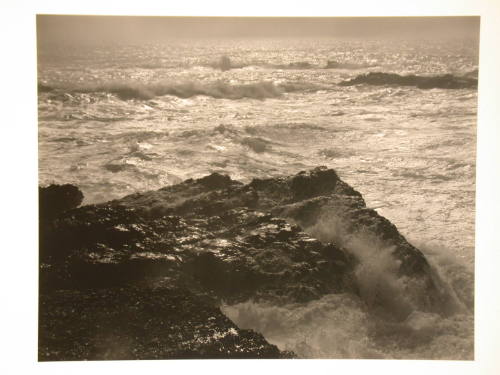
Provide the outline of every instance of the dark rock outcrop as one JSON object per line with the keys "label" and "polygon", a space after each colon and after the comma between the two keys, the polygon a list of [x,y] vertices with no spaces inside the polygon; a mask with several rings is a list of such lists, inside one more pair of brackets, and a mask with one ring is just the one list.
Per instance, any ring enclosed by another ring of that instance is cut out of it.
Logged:
{"label": "dark rock outcrop", "polygon": [[[334,170],[321,167],[295,176],[254,180],[246,185],[216,173],[197,180],[192,179],[155,191],[134,194],[108,203],[61,211],[55,216],[41,212],[40,255],[40,354],[40,360],[166,358],[281,358],[291,356],[268,344],[258,333],[241,330],[225,318],[217,307],[221,302],[234,303],[251,299],[268,301],[276,304],[311,301],[329,293],[366,294],[363,283],[359,281],[359,266],[365,259],[358,242],[363,241],[370,254],[388,253],[398,266],[394,277],[401,279],[408,300],[424,311],[443,313],[448,297],[442,290],[439,280],[420,251],[407,242],[394,225],[366,206],[361,194],[341,180]],[[369,307],[389,313],[394,302],[372,295]],[[404,307],[394,317],[400,319],[407,313]],[[118,343],[116,347],[106,348],[111,343]]]}
{"label": "dark rock outcrop", "polygon": [[39,208],[42,217],[51,218],[62,212],[78,207],[83,202],[83,193],[76,186],[69,184],[63,185],[51,185],[47,187],[39,187]]}
{"label": "dark rock outcrop", "polygon": [[342,86],[349,86],[361,84],[377,85],[415,86],[421,89],[443,88],[444,89],[454,89],[477,88],[477,79],[469,76],[457,76],[449,74],[434,76],[401,75],[392,73],[374,72],[360,75],[352,79],[338,83]]}

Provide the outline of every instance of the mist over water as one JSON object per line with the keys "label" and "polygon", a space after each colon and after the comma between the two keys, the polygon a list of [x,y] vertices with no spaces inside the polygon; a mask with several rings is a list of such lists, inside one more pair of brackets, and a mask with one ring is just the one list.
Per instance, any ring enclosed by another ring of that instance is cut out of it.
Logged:
{"label": "mist over water", "polygon": [[[424,76],[450,74],[455,77],[474,76],[477,67],[478,47],[476,39],[421,40],[314,38],[315,39],[265,38],[169,40],[147,44],[71,45],[48,43],[39,48],[39,183],[74,183],[84,191],[85,203],[103,202],[135,192],[154,189],[218,171],[245,182],[253,178],[286,175],[323,164],[336,170],[341,178],[362,193],[367,205],[389,219],[410,242],[425,253],[451,302],[441,313],[429,313],[418,304],[423,288],[395,275],[398,265],[390,254],[392,249],[362,236],[346,239],[333,217],[327,217],[306,231],[324,242],[343,240],[344,244],[360,261],[355,273],[360,294],[328,295],[305,304],[274,305],[254,301],[222,306],[223,312],[241,327],[255,329],[281,349],[290,349],[303,358],[386,358],[473,359],[475,146],[477,93],[475,88],[424,90],[414,86],[381,85],[341,86],[337,84],[371,71]],[[384,301],[382,308],[372,301]]]}

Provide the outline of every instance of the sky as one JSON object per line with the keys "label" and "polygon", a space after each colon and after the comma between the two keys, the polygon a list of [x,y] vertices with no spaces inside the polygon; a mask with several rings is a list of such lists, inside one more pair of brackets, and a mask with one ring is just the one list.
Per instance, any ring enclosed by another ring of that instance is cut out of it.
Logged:
{"label": "sky", "polygon": [[97,41],[106,42],[155,42],[167,39],[183,37],[337,37],[358,38],[377,37],[418,38],[478,37],[479,29],[479,17],[341,17],[337,18],[315,17],[304,18],[290,17],[168,17],[124,16],[37,15],[37,33],[38,43],[59,41],[80,43]]}

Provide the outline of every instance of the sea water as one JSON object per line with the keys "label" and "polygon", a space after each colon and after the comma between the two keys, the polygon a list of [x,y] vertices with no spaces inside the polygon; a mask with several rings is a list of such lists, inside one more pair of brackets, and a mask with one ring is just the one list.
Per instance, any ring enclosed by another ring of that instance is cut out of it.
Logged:
{"label": "sea water", "polygon": [[[422,89],[410,86],[339,86],[338,83],[368,72],[426,75],[477,76],[478,40],[373,40],[320,38],[316,39],[175,39],[151,45],[103,44],[64,45],[46,43],[38,46],[39,122],[39,184],[74,183],[85,193],[84,204],[97,203],[220,171],[246,183],[253,178],[290,175],[322,164],[335,169],[341,178],[363,194],[367,205],[390,220],[410,242],[422,250],[463,307],[455,315],[444,317],[414,310],[403,322],[392,322],[371,315],[364,307],[366,301],[352,295],[331,295],[307,304],[276,306],[249,302],[221,308],[241,327],[259,331],[272,343],[306,358],[408,358],[473,359],[474,215],[477,89]],[[383,265],[368,267],[360,277],[379,278],[387,271]]]}

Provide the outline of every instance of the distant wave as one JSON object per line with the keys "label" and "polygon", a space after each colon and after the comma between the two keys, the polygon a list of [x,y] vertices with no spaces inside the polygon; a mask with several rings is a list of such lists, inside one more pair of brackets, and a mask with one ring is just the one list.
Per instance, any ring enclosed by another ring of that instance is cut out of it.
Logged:
{"label": "distant wave", "polygon": [[343,62],[339,62],[331,60],[328,60],[324,66],[316,65],[306,61],[302,61],[294,62],[286,64],[263,64],[262,66],[270,68],[281,69],[293,69],[297,70],[304,69],[346,69],[351,70],[369,68],[378,66],[371,64],[360,64]]}
{"label": "distant wave", "polygon": [[262,65],[265,67],[273,68],[278,69],[307,69],[318,68],[318,67],[306,61],[300,61],[296,62],[292,62],[287,64],[268,64]]}
{"label": "distant wave", "polygon": [[137,99],[142,100],[149,100],[159,96],[170,95],[182,98],[188,98],[199,95],[209,96],[215,98],[237,99],[248,98],[258,99],[275,98],[280,96],[284,93],[300,91],[316,91],[322,88],[306,82],[295,82],[275,84],[272,82],[264,81],[248,84],[230,84],[222,81],[218,81],[210,83],[198,83],[194,82],[174,83],[167,82],[147,84],[130,81],[116,81],[106,83],[85,85],[73,88],[57,88],[39,84],[39,92],[49,92],[60,96],[65,94],[84,93],[97,93],[102,92],[112,94],[123,100]]}
{"label": "distant wave", "polygon": [[371,64],[360,64],[334,61],[329,59],[324,66],[316,65],[306,61],[298,61],[285,64],[275,64],[258,61],[246,62],[234,62],[229,57],[224,55],[216,62],[214,62],[206,65],[208,66],[223,71],[227,71],[233,69],[239,69],[251,66],[256,66],[271,69],[277,69],[284,70],[288,69],[293,70],[322,69],[360,69],[378,66]]}
{"label": "distant wave", "polygon": [[228,56],[224,55],[217,61],[206,65],[208,66],[223,71],[227,71],[233,69],[240,69],[246,67],[253,66],[257,66],[265,68],[278,69],[307,69],[318,68],[318,67],[306,61],[293,62],[286,64],[276,64],[266,63],[261,61],[239,62],[235,62],[231,60]]}
{"label": "distant wave", "polygon": [[430,89],[435,88],[452,89],[477,88],[477,79],[467,76],[458,76],[449,74],[434,76],[401,75],[393,73],[373,72],[360,75],[352,79],[338,83],[342,86],[349,86],[361,84],[376,85],[387,85],[410,86],[415,86],[421,89]]}
{"label": "distant wave", "polygon": [[226,60],[223,56],[218,62],[211,63],[206,65],[215,69],[220,69],[221,71],[225,71],[233,69],[239,69],[252,66],[259,67],[267,69],[284,69],[297,70],[306,69],[321,68],[306,61],[293,62],[286,64],[274,64],[257,61],[251,62],[241,62],[237,63],[232,61],[228,58]]}
{"label": "distant wave", "polygon": [[328,60],[325,69],[353,69],[351,70],[367,68],[378,66],[375,64],[365,64],[347,63],[343,63],[331,60]]}

